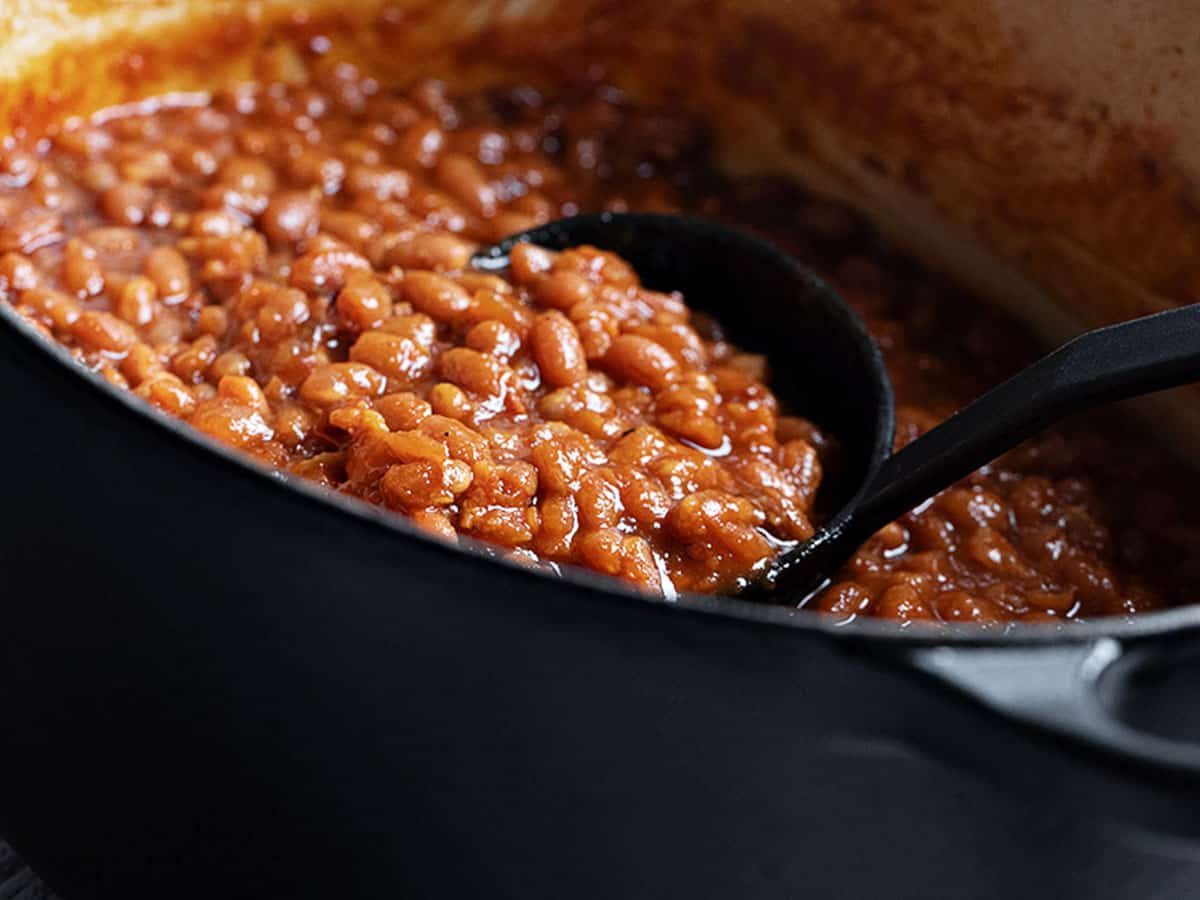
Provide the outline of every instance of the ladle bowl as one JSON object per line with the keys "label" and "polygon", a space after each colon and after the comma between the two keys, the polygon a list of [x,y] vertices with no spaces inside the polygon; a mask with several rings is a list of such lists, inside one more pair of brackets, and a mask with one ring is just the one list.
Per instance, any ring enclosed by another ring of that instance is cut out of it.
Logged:
{"label": "ladle bowl", "polygon": [[648,288],[682,291],[692,308],[717,312],[736,338],[739,330],[752,334],[749,346],[767,353],[780,399],[836,436],[843,454],[839,485],[823,499],[830,514],[815,536],[782,553],[757,587],[770,590],[779,602],[801,602],[822,585],[864,540],[887,523],[1063,417],[1092,406],[1176,386],[1200,378],[1200,306],[1186,306],[1088,332],[1067,343],[987,393],[893,455],[895,407],[891,383],[879,349],[856,314],[826,282],[782,249],[743,231],[701,219],[667,214],[603,213],[566,218],[512,236],[475,254],[474,266],[490,271],[507,269],[511,249],[522,241],[557,250],[585,244],[617,253],[630,263]]}

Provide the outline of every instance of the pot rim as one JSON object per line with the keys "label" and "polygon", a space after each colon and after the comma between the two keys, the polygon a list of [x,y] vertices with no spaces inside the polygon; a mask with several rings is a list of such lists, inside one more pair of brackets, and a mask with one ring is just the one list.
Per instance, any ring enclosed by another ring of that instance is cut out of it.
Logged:
{"label": "pot rim", "polygon": [[724,596],[682,593],[672,599],[640,592],[611,578],[573,566],[562,566],[557,574],[498,557],[488,545],[465,536],[455,546],[423,532],[400,515],[319,486],[255,460],[162,413],[78,363],[61,346],[44,338],[6,302],[0,302],[0,327],[12,331],[64,377],[80,379],[112,411],[134,416],[165,434],[183,448],[218,461],[237,476],[260,479],[370,527],[382,528],[397,536],[424,544],[432,552],[442,552],[449,558],[465,556],[520,572],[526,577],[552,580],[617,601],[728,619],[745,624],[787,628],[849,642],[882,642],[904,646],[947,644],[993,646],[1034,645],[1081,643],[1099,638],[1145,638],[1200,627],[1200,605],[1195,604],[1159,611],[1073,623],[1009,624],[999,628],[965,624],[897,624],[867,617],[838,622],[832,615],[798,608]]}

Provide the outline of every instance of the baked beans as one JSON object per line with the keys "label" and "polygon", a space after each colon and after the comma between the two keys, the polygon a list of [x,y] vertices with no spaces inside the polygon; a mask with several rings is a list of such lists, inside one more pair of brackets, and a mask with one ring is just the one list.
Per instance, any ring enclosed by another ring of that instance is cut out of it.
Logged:
{"label": "baked beans", "polygon": [[[899,445],[907,442],[1027,359],[1034,345],[1020,330],[885,250],[853,215],[775,179],[726,179],[711,167],[703,126],[681,116],[631,105],[615,89],[595,84],[547,98],[527,88],[454,97],[436,80],[391,93],[342,64],[301,85],[237,85],[201,105],[152,109],[62,126],[46,149],[3,148],[9,177],[0,191],[0,295],[88,367],[164,412],[259,460],[401,514],[438,539],[472,538],[530,565],[579,565],[657,593],[737,591],[820,522],[822,473],[837,466],[836,442],[807,420],[787,413],[770,389],[767,361],[730,345],[716,322],[692,314],[682,296],[649,291],[618,256],[586,247],[559,252],[519,245],[503,278],[470,270],[474,249],[518,230],[585,209],[689,210],[759,229],[825,271],[863,315],[885,352],[901,402]],[[1197,576],[1193,506],[1159,453],[1092,420],[1053,431],[984,469],[874,535],[811,606],[836,615],[990,623],[1131,613],[1188,599]]]}

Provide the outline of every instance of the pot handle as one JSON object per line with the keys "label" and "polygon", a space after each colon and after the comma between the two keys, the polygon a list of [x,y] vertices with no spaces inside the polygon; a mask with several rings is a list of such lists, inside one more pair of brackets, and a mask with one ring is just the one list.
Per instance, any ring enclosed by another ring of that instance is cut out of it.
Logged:
{"label": "pot handle", "polygon": [[[1172,774],[1200,777],[1200,744],[1146,732],[1123,721],[1116,712],[1117,700],[1136,674],[1150,664],[1171,663],[1170,650],[1164,655],[1160,646],[1126,646],[1111,637],[1087,642],[1063,644],[1004,646],[943,645],[906,651],[906,662],[918,671],[947,684],[1006,717],[1045,732],[1064,737],[1125,761]],[[1194,648],[1188,656],[1195,662]]]}

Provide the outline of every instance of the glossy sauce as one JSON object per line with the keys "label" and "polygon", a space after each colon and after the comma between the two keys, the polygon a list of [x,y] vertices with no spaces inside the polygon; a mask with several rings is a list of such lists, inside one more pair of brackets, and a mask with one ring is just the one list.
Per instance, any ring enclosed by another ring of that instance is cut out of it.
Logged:
{"label": "glossy sauce", "polygon": [[[589,209],[689,210],[760,230],[826,273],[864,317],[885,352],[900,403],[898,444],[911,439],[1032,357],[1036,347],[1019,328],[888,250],[856,217],[776,179],[725,179],[710,164],[703,125],[662,110],[637,108],[611,87],[589,83],[550,98],[520,87],[456,98],[432,81],[396,95],[340,65],[303,86],[236,86],[201,104],[130,109],[65,129],[47,149],[6,147],[0,165],[0,292],[82,362],[166,412],[267,462],[401,513],[448,541],[467,534],[536,565],[579,564],[659,592],[736,590],[820,521],[817,493],[825,467],[836,466],[836,443],[803,419],[782,414],[763,359],[728,345],[717,323],[689,314],[683,298],[646,291],[623,262],[605,253],[522,251],[504,280],[466,270],[473,247],[550,219]],[[1191,600],[1196,583],[1194,483],[1160,448],[1096,419],[1046,433],[876,534],[812,606],[840,616],[990,622],[1125,614]]]}

